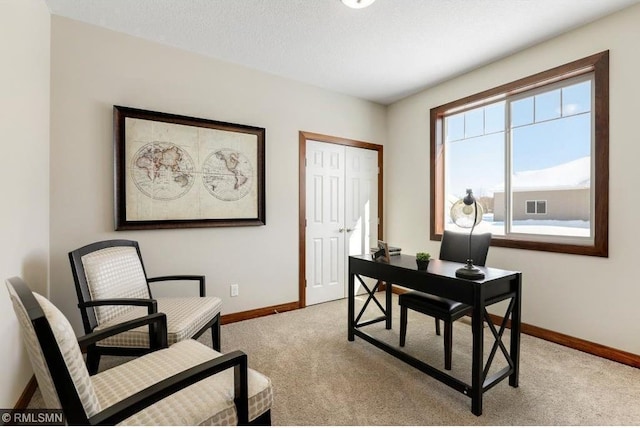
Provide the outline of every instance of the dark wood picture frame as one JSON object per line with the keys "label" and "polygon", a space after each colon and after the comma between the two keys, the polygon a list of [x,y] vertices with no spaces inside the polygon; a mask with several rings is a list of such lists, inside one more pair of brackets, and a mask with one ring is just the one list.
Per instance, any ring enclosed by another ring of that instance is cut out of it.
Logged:
{"label": "dark wood picture frame", "polygon": [[114,188],[115,230],[126,230],[265,225],[265,128],[144,110],[116,105],[113,109],[114,131]]}

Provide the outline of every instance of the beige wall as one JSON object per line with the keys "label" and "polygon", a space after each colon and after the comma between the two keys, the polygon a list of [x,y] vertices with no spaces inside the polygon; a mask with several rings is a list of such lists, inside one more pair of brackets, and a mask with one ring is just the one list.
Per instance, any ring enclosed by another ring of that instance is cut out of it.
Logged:
{"label": "beige wall", "polygon": [[[578,220],[589,221],[590,217],[590,189],[567,189],[532,191],[515,191],[513,194],[513,207],[512,216],[514,220],[525,220],[529,219],[542,220]],[[504,192],[495,192],[493,204],[494,208],[494,221],[504,221],[505,205],[505,196]],[[528,214],[526,211],[526,202],[540,200],[546,201],[546,208],[547,210],[545,214]]]}
{"label": "beige wall", "polygon": [[[391,146],[386,152],[386,221],[387,241],[409,251],[425,250],[436,253],[440,243],[429,241],[429,109],[460,98],[605,50],[610,50],[610,107],[609,258],[601,258],[530,251],[493,247],[487,265],[523,271],[523,322],[640,355],[640,318],[636,302],[640,301],[639,282],[627,274],[636,265],[638,234],[636,226],[640,202],[627,196],[636,194],[640,176],[636,161],[640,155],[637,127],[640,58],[637,43],[640,38],[640,4],[449,81],[390,106],[388,116],[388,133]],[[405,191],[410,184],[415,189],[411,192]]]}
{"label": "beige wall", "polygon": [[[52,20],[51,109],[52,119],[51,154],[51,293],[53,301],[69,316],[78,333],[82,330],[67,252],[92,241],[113,238],[126,238],[139,240],[148,274],[152,276],[175,273],[206,274],[208,293],[223,298],[223,314],[298,301],[298,131],[302,130],[384,144],[386,135],[386,108],[379,105],[244,68],[67,19],[54,16]],[[266,226],[118,232],[113,231],[113,187],[112,108],[114,104],[266,128]],[[239,283],[239,296],[231,299],[229,289],[231,283]]]}
{"label": "beige wall", "polygon": [[21,276],[38,292],[46,295],[48,287],[49,235],[49,67],[50,17],[46,6],[42,0],[1,0],[0,6],[0,133],[2,140],[2,166],[0,170],[0,182],[2,186],[2,207],[0,211],[0,316],[0,327],[2,342],[0,349],[0,408],[10,408],[15,405],[32,374],[31,367],[23,347],[18,325],[4,282],[8,277]]}

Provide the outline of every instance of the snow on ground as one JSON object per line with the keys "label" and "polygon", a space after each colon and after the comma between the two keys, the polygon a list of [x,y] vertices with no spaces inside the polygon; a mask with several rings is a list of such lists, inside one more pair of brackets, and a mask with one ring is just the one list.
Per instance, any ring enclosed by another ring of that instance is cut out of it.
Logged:
{"label": "snow on ground", "polygon": [[[565,221],[559,220],[523,220],[519,221],[514,221],[512,225],[512,233],[544,235],[566,236],[575,237],[589,237],[590,233],[590,222],[578,220]],[[493,221],[493,214],[485,214],[482,221],[474,230],[474,232],[490,232],[495,235],[503,235],[505,226],[503,221]],[[469,232],[469,229],[457,228],[453,227],[463,232]]]}

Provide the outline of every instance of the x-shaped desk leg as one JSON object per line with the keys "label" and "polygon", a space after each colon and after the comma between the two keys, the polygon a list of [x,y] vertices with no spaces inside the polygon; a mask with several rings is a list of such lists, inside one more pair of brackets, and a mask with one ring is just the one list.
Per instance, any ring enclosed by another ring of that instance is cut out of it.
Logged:
{"label": "x-shaped desk leg", "polygon": [[486,380],[490,368],[498,348],[500,348],[509,365],[508,370],[513,369],[514,364],[502,340],[504,331],[510,318],[514,303],[514,299],[512,298],[501,323],[499,333],[496,329],[486,309],[485,310],[485,319],[493,335],[495,340],[493,345],[484,370],[483,377]]}
{"label": "x-shaped desk leg", "polygon": [[[383,307],[375,296],[375,294],[378,290],[383,281],[377,281],[375,285],[370,289],[362,279],[359,275],[355,275],[355,276],[366,291],[368,296],[360,312],[355,320],[355,327],[357,328],[379,322],[387,319],[387,311]],[[383,316],[359,323],[361,319],[369,304],[373,300],[383,314]]]}

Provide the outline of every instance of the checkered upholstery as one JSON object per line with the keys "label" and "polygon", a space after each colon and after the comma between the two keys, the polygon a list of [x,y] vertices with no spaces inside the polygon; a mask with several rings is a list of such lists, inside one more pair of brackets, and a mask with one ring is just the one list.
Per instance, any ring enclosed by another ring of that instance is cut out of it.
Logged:
{"label": "checkered upholstery", "polygon": [[[84,267],[87,281],[92,300],[97,300],[115,298],[142,298],[147,300],[150,296],[145,275],[136,250],[132,247],[110,247],[82,256],[82,263]],[[94,308],[99,325],[133,310],[133,306],[102,306]]]}
{"label": "checkered upholstery", "polygon": [[[233,397],[233,370],[230,369],[192,385],[125,420],[122,424],[155,426],[162,425],[237,425],[237,419]],[[152,384],[183,370],[222,355],[194,340],[186,340],[175,344],[167,349],[151,353],[93,376],[92,380],[101,405],[107,407],[122,399],[135,393]],[[249,419],[252,420],[271,408],[273,400],[272,386],[269,378],[249,368],[248,373],[249,399]]]}
{"label": "checkered upholstery", "polygon": [[61,408],[59,399],[55,389],[51,375],[45,362],[44,356],[38,340],[33,326],[30,321],[25,308],[16,294],[12,286],[7,281],[7,286],[14,310],[14,311],[19,322],[24,344],[32,366],[39,387],[44,401],[47,408]]}
{"label": "checkered upholstery", "polygon": [[[134,247],[119,246],[101,249],[82,256],[82,261],[89,290],[92,300],[116,298],[150,298],[146,277],[138,253]],[[172,344],[185,339],[191,338],[198,332],[221,311],[222,301],[217,297],[197,297],[163,298],[156,298],[158,311],[167,314],[168,343]],[[94,307],[98,326],[93,330],[96,331],[149,314],[146,306],[120,306],[104,306]],[[98,343],[98,345],[130,348],[149,347],[148,327],[141,327],[109,338]]]}
{"label": "checkered upholstery", "polygon": [[[91,417],[100,411],[100,405],[75,335],[73,329],[64,315],[46,299],[37,293],[33,293],[38,303],[41,307],[50,325],[61,353],[79,396],[86,414]],[[14,309],[20,323],[26,348],[45,402],[49,408],[61,408],[61,404],[48,368],[40,343],[37,338],[35,330],[20,299],[16,295],[14,289],[8,285]]]}
{"label": "checkered upholstery", "polygon": [[[170,376],[222,355],[199,342],[189,339],[179,342],[168,348],[150,353],[90,377],[72,327],[62,313],[44,297],[33,292],[51,327],[86,413],[90,417],[124,399]],[[126,419],[119,425],[146,425],[151,426],[174,425],[190,426],[199,425],[235,425],[238,421],[233,399],[234,387],[233,369],[228,369],[185,388]],[[24,307],[11,286],[7,283],[13,305],[21,327],[25,344],[44,400],[48,408],[56,409],[61,407],[51,376],[33,326]],[[271,408],[273,401],[272,385],[270,379],[252,369],[248,369],[249,405],[249,420],[253,420]]]}
{"label": "checkered upholstery", "polygon": [[[188,297],[184,298],[157,298],[158,311],[167,315],[168,344],[172,344],[192,337],[220,312],[222,304],[221,299],[216,297]],[[103,346],[134,347],[149,347],[149,328],[144,326],[114,336],[97,343]],[[148,315],[147,307],[132,307],[134,308],[96,327],[95,331],[137,318]]]}

